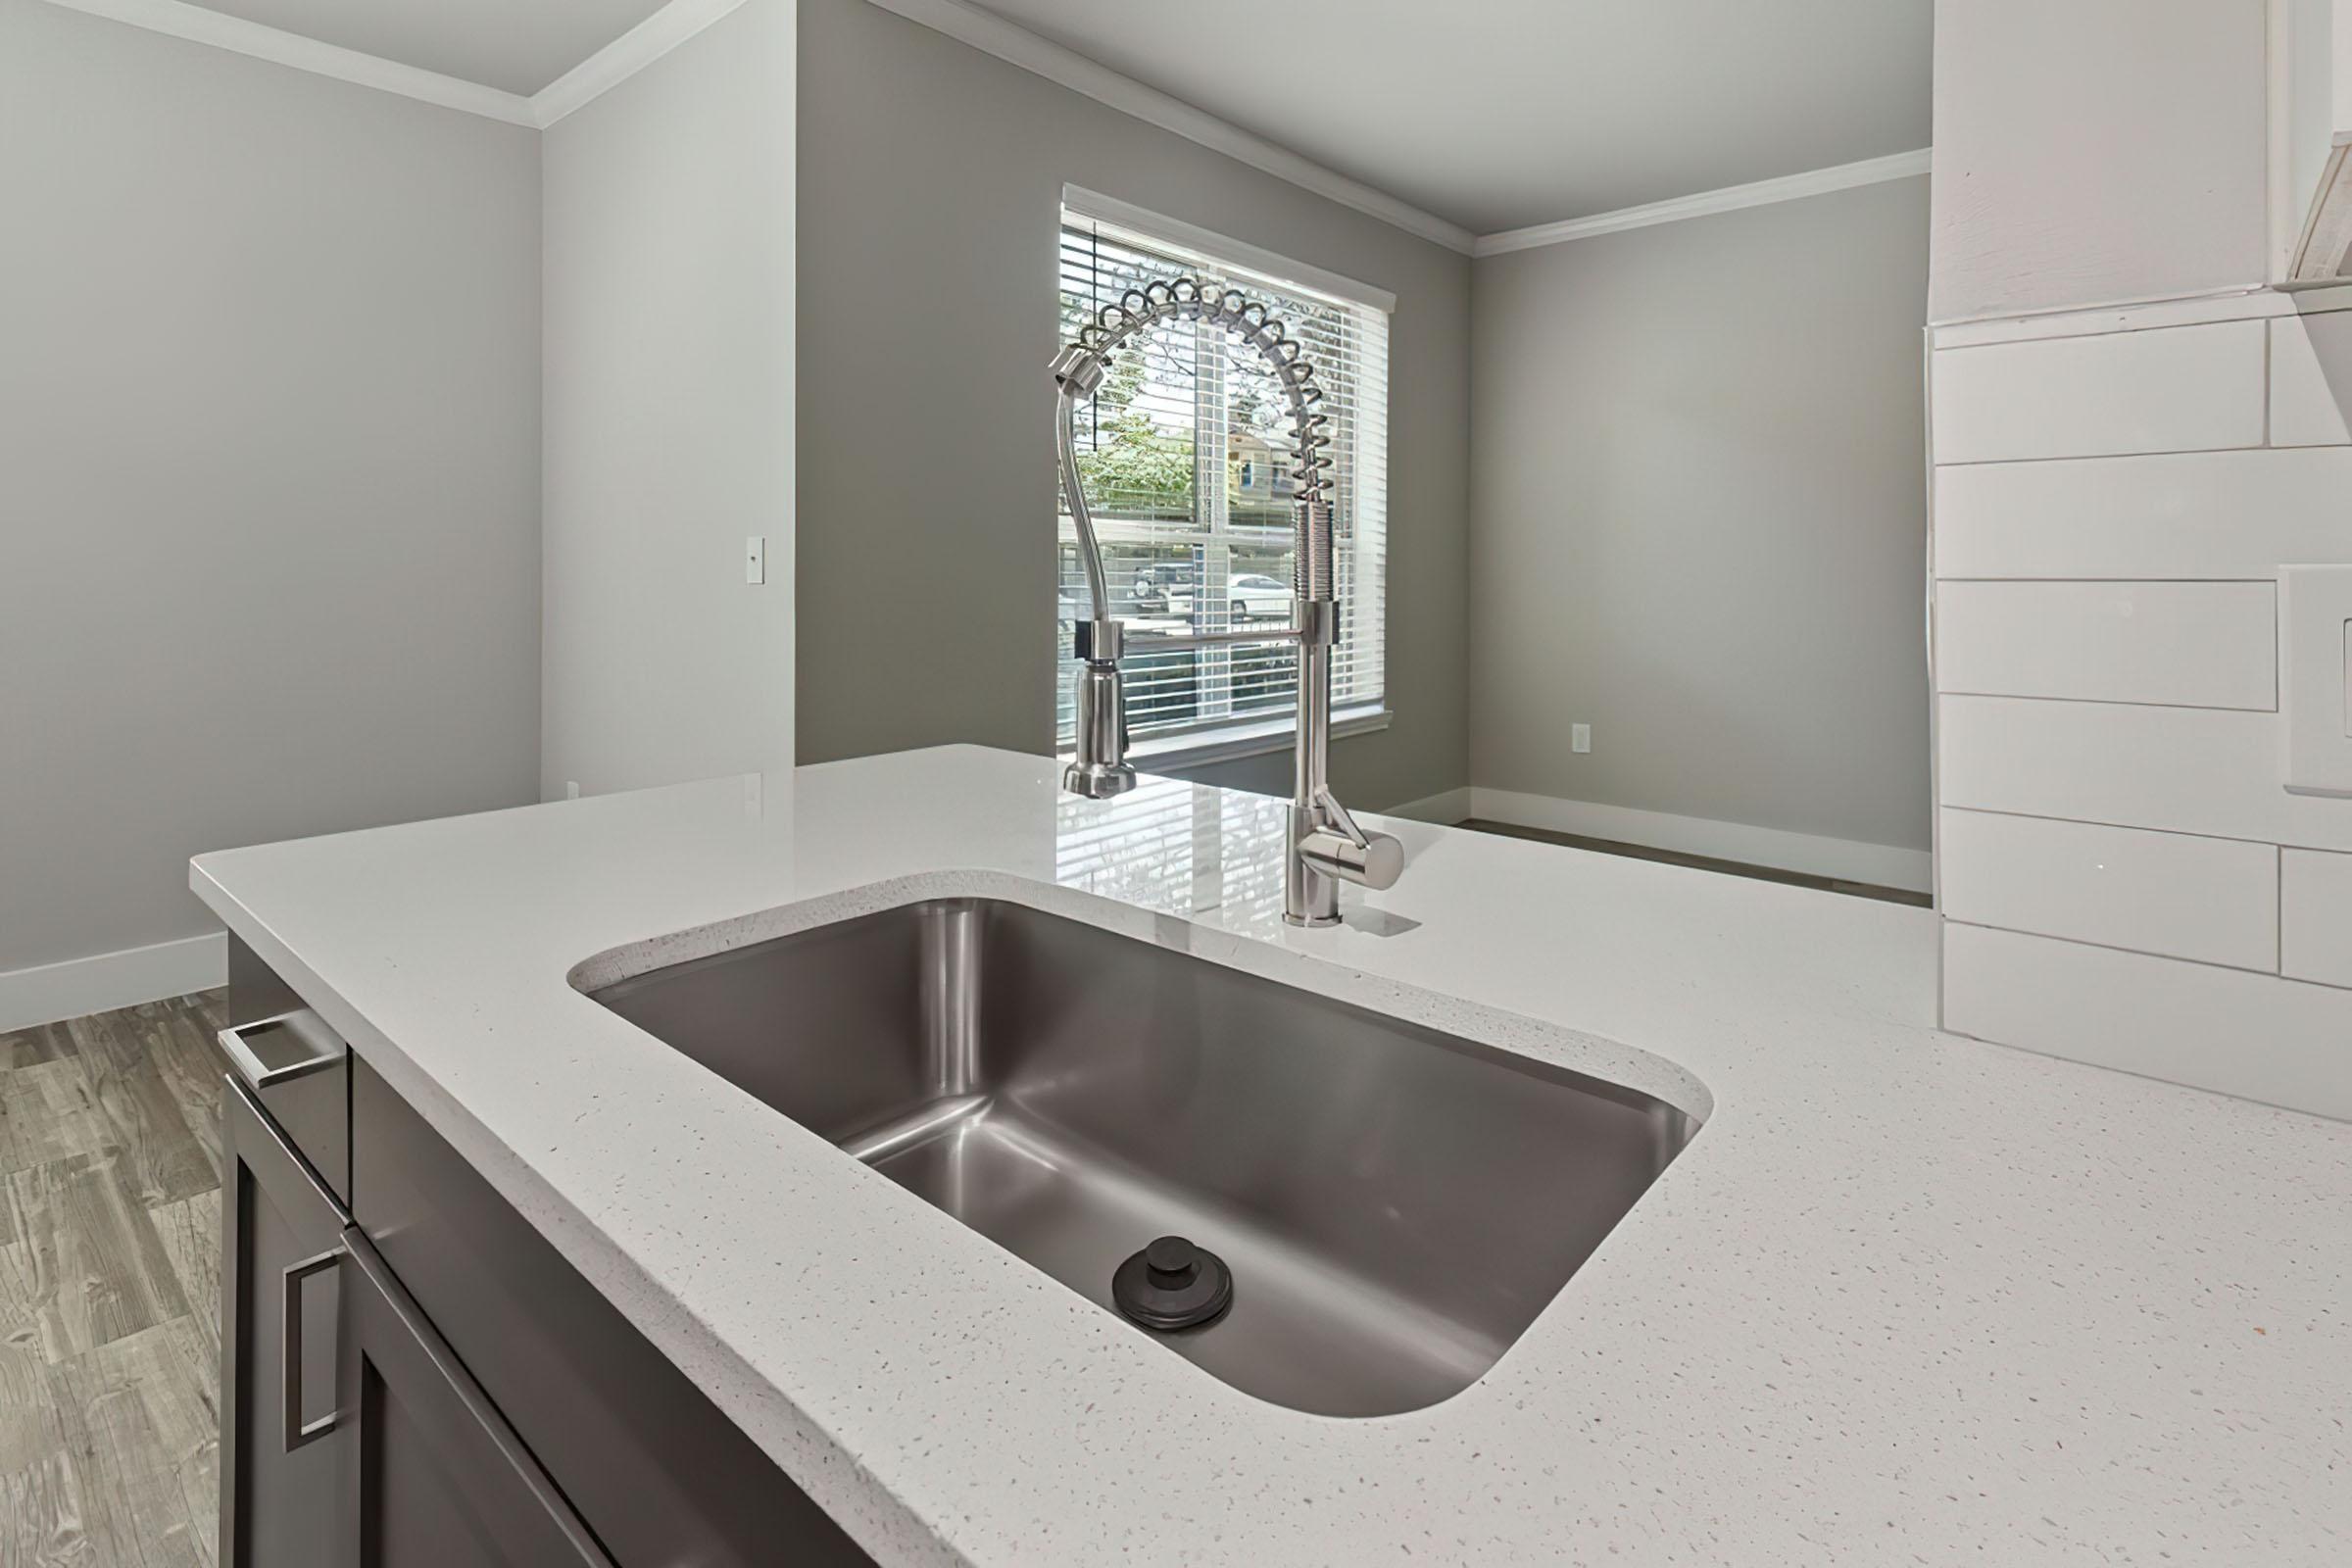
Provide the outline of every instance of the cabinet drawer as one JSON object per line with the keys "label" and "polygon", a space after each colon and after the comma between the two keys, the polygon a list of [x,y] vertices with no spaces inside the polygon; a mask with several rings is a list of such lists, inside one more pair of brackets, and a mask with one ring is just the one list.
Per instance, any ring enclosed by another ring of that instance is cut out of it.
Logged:
{"label": "cabinet drawer", "polygon": [[230,1026],[222,1031],[219,1041],[238,1079],[323,1186],[346,1205],[350,1196],[348,1046],[339,1035],[302,1002],[247,946],[230,936]]}

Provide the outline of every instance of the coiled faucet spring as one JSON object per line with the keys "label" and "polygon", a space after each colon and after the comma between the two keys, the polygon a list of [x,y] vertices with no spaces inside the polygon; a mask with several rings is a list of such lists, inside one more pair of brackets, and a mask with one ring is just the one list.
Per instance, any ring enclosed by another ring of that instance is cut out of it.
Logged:
{"label": "coiled faucet spring", "polygon": [[1238,290],[1184,276],[1132,289],[1100,310],[1051,363],[1058,393],[1057,451],[1063,487],[1088,578],[1092,615],[1076,627],[1074,652],[1082,661],[1073,760],[1064,771],[1064,787],[1089,798],[1108,798],[1132,789],[1137,775],[1126,760],[1128,737],[1120,669],[1124,631],[1111,613],[1108,586],[1077,462],[1075,405],[1101,388],[1111,353],[1161,320],[1187,319],[1220,326],[1255,348],[1274,372],[1290,414],[1295,443],[1291,463],[1296,539],[1292,626],[1288,630],[1158,639],[1164,643],[1297,641],[1298,645],[1295,783],[1287,859],[1285,918],[1296,925],[1317,926],[1338,923],[1338,885],[1342,880],[1385,890],[1402,869],[1402,849],[1392,836],[1364,833],[1332,794],[1328,783],[1331,656],[1340,619],[1336,592],[1330,421],[1313,364],[1283,320]]}

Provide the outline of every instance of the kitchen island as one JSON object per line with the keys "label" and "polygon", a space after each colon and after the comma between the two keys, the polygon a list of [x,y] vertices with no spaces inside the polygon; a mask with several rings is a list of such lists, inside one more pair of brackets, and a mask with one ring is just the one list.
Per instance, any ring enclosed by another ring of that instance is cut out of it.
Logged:
{"label": "kitchen island", "polygon": [[[1348,895],[1341,928],[1298,931],[1280,921],[1284,802],[1159,779],[1112,802],[1062,795],[1051,760],[960,746],[202,856],[190,881],[220,917],[439,1136],[871,1556],[886,1564],[1609,1562],[2343,1562],[2352,1546],[2352,1127],[1950,1037],[1934,1029],[1936,923],[1928,911],[1396,820],[1409,864],[1396,889]],[[584,987],[855,915],[943,896],[1017,903],[1643,1091],[1702,1123],[1694,1139],[1492,1370],[1451,1399],[1398,1416],[1333,1420],[1259,1401],[1213,1378],[589,999]]]}

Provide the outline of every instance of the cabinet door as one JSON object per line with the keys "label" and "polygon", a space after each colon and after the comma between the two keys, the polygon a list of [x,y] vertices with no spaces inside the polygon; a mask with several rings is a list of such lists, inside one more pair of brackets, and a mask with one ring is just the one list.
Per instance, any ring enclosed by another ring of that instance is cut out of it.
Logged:
{"label": "cabinet door", "polygon": [[337,1417],[335,1332],[339,1264],[346,1219],[237,1083],[224,1087],[222,1217],[220,1560],[228,1568],[318,1568],[338,1563],[341,1425]]}
{"label": "cabinet door", "polygon": [[340,1408],[350,1429],[343,1451],[345,1511],[349,1545],[336,1560],[356,1568],[613,1568],[608,1557],[514,1434],[364,1239],[352,1235],[342,1268]]}

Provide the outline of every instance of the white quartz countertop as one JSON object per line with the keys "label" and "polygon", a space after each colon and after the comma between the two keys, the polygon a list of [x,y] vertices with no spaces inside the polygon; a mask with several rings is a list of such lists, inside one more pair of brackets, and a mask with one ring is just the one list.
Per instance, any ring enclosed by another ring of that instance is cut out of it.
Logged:
{"label": "white quartz countertop", "polygon": [[[1409,867],[1391,893],[1348,896],[1345,927],[1301,933],[1279,922],[1282,802],[1157,779],[1115,803],[1064,796],[1049,760],[963,746],[207,855],[192,865],[195,890],[871,1553],[885,1564],[1934,1564],[2352,1563],[2352,1127],[1957,1039],[1933,1030],[1936,930],[1924,910],[1401,821]],[[1003,896],[1638,1085],[1705,1116],[1704,1129],[1517,1344],[1469,1391],[1424,1411],[1367,1421],[1314,1417],[1259,1401],[1216,1380],[579,994],[573,969],[628,970],[929,895]]]}

